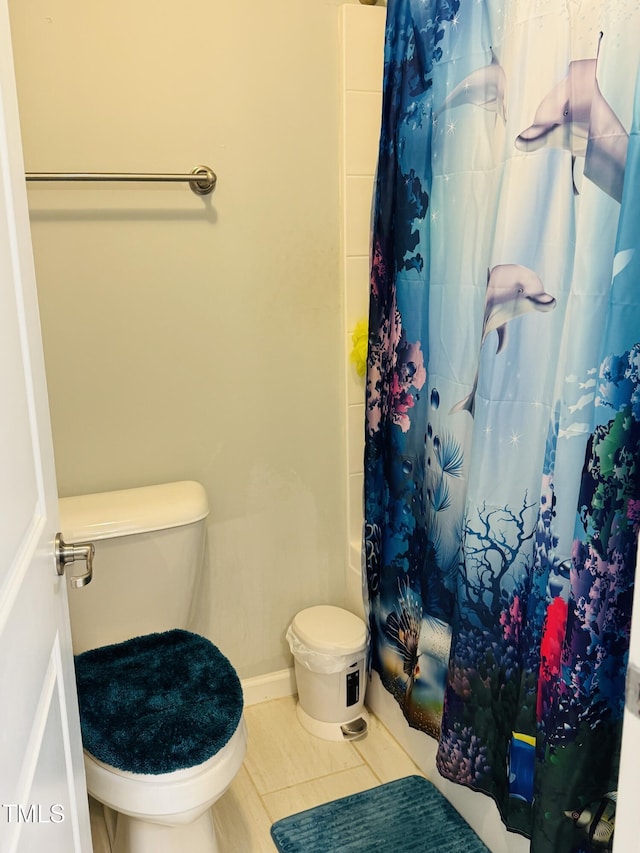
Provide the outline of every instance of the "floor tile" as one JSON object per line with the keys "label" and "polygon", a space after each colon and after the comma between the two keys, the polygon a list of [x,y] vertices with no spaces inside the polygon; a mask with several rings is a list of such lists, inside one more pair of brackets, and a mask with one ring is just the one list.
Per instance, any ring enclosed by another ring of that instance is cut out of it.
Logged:
{"label": "floor tile", "polygon": [[382,783],[391,781],[410,775],[424,775],[388,731],[371,713],[367,737],[354,743],[354,747]]}
{"label": "floor tile", "polygon": [[286,697],[246,708],[245,714],[249,735],[249,741],[245,766],[260,795],[359,766],[364,763],[359,753],[348,743],[326,741],[308,734],[299,723],[295,711],[296,697]]}
{"label": "floor tile", "polygon": [[243,766],[230,787],[220,800],[213,806],[214,822],[221,853],[274,853],[276,848],[270,837],[270,827],[272,822],[244,767]]}
{"label": "floor tile", "polygon": [[374,787],[378,784],[378,779],[368,767],[362,766],[308,781],[291,787],[263,795],[263,801],[271,819],[275,821],[290,814],[294,814],[341,797]]}
{"label": "floor tile", "polygon": [[104,807],[92,797],[88,796],[90,823],[93,848],[93,853],[110,853],[111,847],[106,825],[104,813]]}

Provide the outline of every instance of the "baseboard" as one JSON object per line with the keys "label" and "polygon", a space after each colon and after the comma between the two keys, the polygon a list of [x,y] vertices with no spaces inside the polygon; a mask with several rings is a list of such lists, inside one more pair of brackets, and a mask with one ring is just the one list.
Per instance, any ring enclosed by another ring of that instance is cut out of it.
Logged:
{"label": "baseboard", "polygon": [[245,707],[263,702],[296,694],[297,691],[293,667],[282,670],[241,680],[243,691]]}

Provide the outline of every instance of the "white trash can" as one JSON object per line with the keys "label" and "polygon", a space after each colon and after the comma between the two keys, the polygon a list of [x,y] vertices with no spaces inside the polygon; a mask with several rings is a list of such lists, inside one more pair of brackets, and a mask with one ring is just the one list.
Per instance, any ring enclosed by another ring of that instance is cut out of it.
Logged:
{"label": "white trash can", "polygon": [[294,618],[286,634],[293,656],[298,694],[297,716],[304,728],[314,735],[329,740],[359,739],[367,733],[368,717],[364,704],[366,683],[365,664],[368,641],[365,623],[352,613],[334,606],[320,605],[300,611]]}

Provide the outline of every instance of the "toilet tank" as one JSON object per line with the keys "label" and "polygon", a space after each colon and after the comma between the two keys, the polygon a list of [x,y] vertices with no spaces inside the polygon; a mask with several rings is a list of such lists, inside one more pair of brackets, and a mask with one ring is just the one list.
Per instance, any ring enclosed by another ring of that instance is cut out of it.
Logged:
{"label": "toilet tank", "polygon": [[[191,481],[180,482],[59,499],[62,535],[66,543],[93,542],[95,546],[92,582],[80,589],[69,588],[69,604],[74,654],[144,634],[187,627],[194,594],[197,589],[204,563],[206,519],[209,511],[206,493],[201,484]],[[73,572],[74,566],[70,565],[66,570]]]}

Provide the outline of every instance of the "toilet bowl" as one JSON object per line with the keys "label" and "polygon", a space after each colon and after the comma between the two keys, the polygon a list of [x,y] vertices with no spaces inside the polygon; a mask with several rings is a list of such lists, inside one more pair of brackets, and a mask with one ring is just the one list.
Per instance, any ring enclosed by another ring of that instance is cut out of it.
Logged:
{"label": "toilet bowl", "polygon": [[[225,656],[209,641],[186,630],[194,591],[202,569],[208,508],[205,491],[199,483],[183,482],[60,500],[61,527],[66,542],[91,541],[96,546],[92,584],[68,591],[88,793],[104,806],[112,853],[218,853],[211,807],[230,785],[245,758],[247,734],[242,712],[242,692],[235,671]],[[222,696],[219,670],[234,683],[227,696]],[[188,675],[192,649],[205,657],[196,662]],[[163,657],[172,643],[176,669]]]}
{"label": "toilet bowl", "polygon": [[113,853],[172,853],[183,850],[192,853],[217,853],[218,848],[211,810],[211,806],[224,794],[242,765],[246,749],[246,726],[243,718],[230,741],[212,758],[194,767],[158,775],[130,773],[107,765],[85,752],[85,769],[88,789],[92,796],[117,815],[112,821],[111,842]]}

